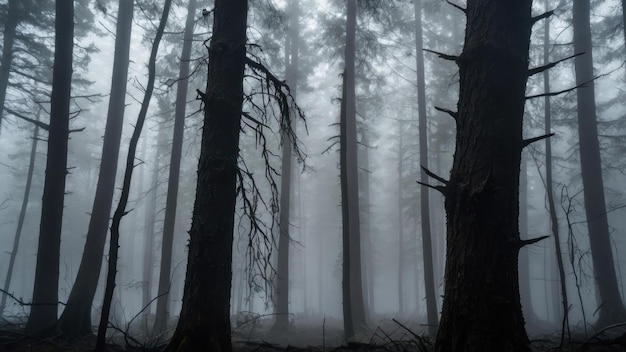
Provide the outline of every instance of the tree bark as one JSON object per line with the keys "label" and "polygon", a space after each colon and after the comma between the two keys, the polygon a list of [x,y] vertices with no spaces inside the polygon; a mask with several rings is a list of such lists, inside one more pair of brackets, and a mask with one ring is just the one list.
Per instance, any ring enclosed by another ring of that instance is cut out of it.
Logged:
{"label": "tree bark", "polygon": [[[29,197],[34,170],[34,165],[36,156],[36,152],[39,136],[39,125],[35,124],[33,134],[33,138],[31,146],[30,158],[25,188],[14,239],[12,250],[10,254],[9,265],[7,271],[7,275],[4,283],[2,297],[0,303],[0,316],[1,316],[6,306],[7,292],[10,292],[10,288],[15,262],[20,241],[27,208],[29,201]],[[39,110],[37,114],[36,121],[38,121],[42,110]]]}
{"label": "tree bark", "polygon": [[519,177],[522,142],[522,128],[528,67],[528,55],[532,22],[530,1],[469,0],[467,4],[467,25],[463,52],[457,60],[460,70],[460,89],[457,120],[456,146],[450,178],[445,187],[445,204],[447,216],[447,252],[445,292],[441,321],[436,341],[436,352],[476,351],[488,352],[495,351],[530,351],[520,303],[518,275],[518,252],[521,245],[518,226],[519,206]]}
{"label": "tree bark", "polygon": [[[422,241],[422,248],[424,267],[424,272],[425,290],[427,310],[427,318],[429,335],[433,337],[436,335],[438,322],[438,314],[434,280],[433,253],[433,249],[431,236],[429,190],[425,185],[420,185],[420,194],[421,227]],[[420,177],[423,181],[427,179],[427,175],[424,168],[428,168],[428,138],[427,133],[428,127],[427,123],[425,89],[422,25],[421,14],[422,16],[421,0],[414,0],[415,24],[416,56],[417,88],[419,129],[419,145],[421,170]]]}
{"label": "tree bark", "polygon": [[73,0],[57,0],[55,4],[56,17],[55,22],[55,47],[49,130],[48,137],[48,148],[45,179],[42,202],[42,210],[32,303],[30,315],[26,327],[26,332],[30,334],[39,332],[43,329],[53,326],[57,322],[58,306],[58,291],[60,248],[66,177],[67,171],[67,158],[72,77],[74,25],[74,5]]}
{"label": "tree bark", "polygon": [[626,320],[626,313],[618,287],[617,282],[610,239],[604,192],[601,158],[597,130],[595,94],[593,68],[592,43],[590,25],[590,0],[576,0],[573,5],[574,41],[574,52],[585,54],[575,57],[576,84],[585,85],[577,89],[578,116],[581,168],[586,216],[596,284],[598,288],[600,301],[598,303],[599,317],[596,328],[600,329],[606,326]]}
{"label": "tree bark", "polygon": [[170,160],[168,184],[161,251],[161,261],[155,322],[154,333],[159,335],[165,330],[169,316],[168,305],[171,296],[169,292],[171,284],[170,276],[171,272],[172,254],[176,214],[183,140],[184,122],[186,111],[187,94],[189,81],[189,70],[196,10],[196,0],[189,0],[188,10],[184,34],[177,88],[174,127]]}
{"label": "tree bark", "polygon": [[228,352],[232,351],[230,318],[229,314],[230,304],[232,270],[232,249],[238,166],[239,136],[243,99],[243,82],[246,53],[246,36],[248,0],[215,0],[213,33],[209,50],[209,67],[207,87],[203,97],[205,113],[201,150],[198,167],[198,180],[190,234],[189,252],[182,310],[175,333],[166,351],[193,351]]}
{"label": "tree bark", "polygon": [[68,301],[58,322],[58,329],[65,334],[77,337],[91,335],[91,311],[100,275],[106,238],[108,230],[117,169],[124,114],[129,58],[130,42],[133,14],[133,0],[120,0],[118,7],[118,18],[116,26],[116,37],[111,90],[108,108],[98,180],[82,258],[76,279],[69,296]]}

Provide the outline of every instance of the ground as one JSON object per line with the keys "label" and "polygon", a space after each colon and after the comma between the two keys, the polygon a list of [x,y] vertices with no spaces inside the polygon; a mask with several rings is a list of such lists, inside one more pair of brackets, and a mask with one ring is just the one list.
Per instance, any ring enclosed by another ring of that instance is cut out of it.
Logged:
{"label": "ground", "polygon": [[[356,342],[348,344],[343,343],[340,321],[331,318],[309,319],[298,318],[298,323],[288,330],[278,334],[271,331],[271,317],[264,317],[253,314],[242,314],[233,318],[233,344],[235,352],[325,352],[334,351],[338,352],[357,351],[380,352],[384,351],[399,352],[409,351],[424,352],[432,352],[432,346],[428,338],[423,336],[425,329],[423,325],[392,319],[381,320],[378,326],[359,335]],[[564,348],[559,348],[560,334],[530,336],[534,352],[552,351],[581,352],[626,351],[626,325],[618,325],[594,337],[585,337],[584,333],[573,332],[570,341],[565,343]],[[11,324],[0,328],[0,352],[8,351],[51,352],[55,351],[84,352],[92,350],[95,343],[95,336],[73,341],[58,338],[34,339],[21,333],[21,325]],[[162,350],[165,344],[152,341],[143,343],[138,335],[124,337],[123,333],[116,333],[109,346],[110,351],[134,351],[157,352]]]}

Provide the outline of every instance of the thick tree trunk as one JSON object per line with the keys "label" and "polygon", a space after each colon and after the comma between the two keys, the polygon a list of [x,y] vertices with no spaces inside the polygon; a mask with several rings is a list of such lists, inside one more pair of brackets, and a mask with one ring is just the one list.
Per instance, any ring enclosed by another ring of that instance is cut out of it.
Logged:
{"label": "thick tree trunk", "polygon": [[67,160],[73,55],[74,21],[74,5],[73,0],[57,0],[55,6],[56,15],[55,22],[55,48],[48,143],[48,148],[43,196],[37,259],[31,311],[26,327],[26,333],[36,333],[57,323],[58,305],[58,291],[60,248],[66,177],[67,171]]}
{"label": "thick tree trunk", "polygon": [[10,71],[13,58],[13,50],[17,26],[20,20],[19,11],[17,7],[19,4],[20,0],[8,0],[8,8],[6,21],[3,30],[3,42],[2,57],[0,63],[0,133],[1,131],[4,113],[4,107],[9,80]]}
{"label": "thick tree trunk", "polygon": [[188,9],[179,69],[179,79],[177,85],[177,91],[174,127],[170,160],[168,184],[161,251],[161,264],[158,291],[154,333],[159,334],[165,330],[169,316],[168,305],[171,296],[169,292],[171,284],[170,278],[171,272],[172,254],[176,214],[183,140],[184,122],[186,111],[186,105],[189,80],[188,80],[196,10],[196,0],[189,0]]}
{"label": "thick tree trunk", "polygon": [[522,123],[528,67],[528,54],[532,22],[531,15],[531,1],[469,0],[467,6],[467,25],[464,50],[457,60],[460,70],[460,89],[457,120],[456,147],[450,178],[445,189],[447,219],[447,252],[445,293],[441,320],[436,343],[436,352],[479,351],[485,352],[529,351],[529,341],[525,331],[519,295],[518,268],[518,252],[521,244],[518,227],[519,203],[519,177],[522,142]]}
{"label": "thick tree trunk", "polygon": [[[288,131],[282,131],[282,156],[281,179],[280,202],[279,235],[276,298],[276,307],[275,311],[276,317],[274,328],[275,331],[284,333],[288,327],[289,323],[289,263],[290,241],[290,214],[292,158],[292,148],[288,135]],[[290,87],[293,97],[296,98],[297,86],[298,58],[299,40],[299,0],[292,0],[289,5],[290,17],[290,26],[287,41],[285,57],[286,73],[286,80]]]}
{"label": "thick tree trunk", "polygon": [[201,150],[198,167],[198,180],[190,234],[189,253],[182,310],[175,333],[165,351],[231,352],[230,300],[232,271],[232,249],[236,196],[237,164],[239,148],[239,136],[243,97],[243,81],[246,52],[246,36],[248,0],[215,0],[213,34],[209,51],[209,70],[206,92],[204,96],[205,114]]}
{"label": "thick tree trunk", "polygon": [[[29,164],[25,188],[14,239],[12,250],[10,254],[9,264],[3,288],[4,293],[1,293],[2,297],[0,301],[0,314],[1,316],[6,306],[7,295],[6,292],[10,292],[10,287],[12,279],[13,271],[21,238],[22,230],[26,214],[27,207],[29,202],[29,196],[32,182],[36,152],[39,136],[39,126],[35,123],[30,155]],[[38,111],[36,121],[39,121],[41,110]]]}
{"label": "thick tree trunk", "polygon": [[362,286],[360,228],[357,146],[356,110],[355,87],[356,26],[357,4],[356,0],[347,0],[347,13],[345,59],[345,92],[344,96],[345,102],[345,135],[341,135],[345,140],[345,177],[342,182],[347,182],[346,188],[347,202],[347,217],[343,221],[345,227],[346,223],[349,228],[349,234],[350,268],[348,280],[350,287],[351,310],[353,325],[357,330],[366,326]]}
{"label": "thick tree trunk", "polygon": [[592,47],[590,24],[590,0],[576,0],[573,5],[574,39],[574,49],[576,53],[585,53],[575,58],[576,85],[585,85],[577,89],[579,136],[582,179],[584,190],[584,201],[595,277],[600,299],[598,303],[599,317],[596,328],[600,328],[626,320],[626,314],[617,283],[612,251],[606,210],[602,172],[602,168],[597,129]]}
{"label": "thick tree trunk", "polygon": [[[422,249],[424,266],[424,277],[427,312],[427,318],[429,335],[434,337],[437,331],[438,319],[438,314],[434,280],[433,255],[433,249],[431,237],[431,233],[429,199],[429,190],[426,186],[420,185],[420,192]],[[427,123],[425,89],[424,65],[421,10],[421,0],[414,0],[416,53],[417,90],[418,106],[419,132],[419,144],[421,172],[420,176],[422,180],[427,180],[427,175],[424,168],[428,168],[428,138],[427,133],[428,127]]]}
{"label": "thick tree trunk", "polygon": [[106,238],[111,214],[111,208],[114,191],[124,113],[129,59],[130,40],[133,15],[133,0],[119,0],[118,14],[111,92],[108,108],[106,128],[104,133],[102,154],[96,191],[83,253],[77,276],[66,305],[58,323],[58,328],[62,333],[73,336],[85,336],[91,334],[91,311],[100,275]]}

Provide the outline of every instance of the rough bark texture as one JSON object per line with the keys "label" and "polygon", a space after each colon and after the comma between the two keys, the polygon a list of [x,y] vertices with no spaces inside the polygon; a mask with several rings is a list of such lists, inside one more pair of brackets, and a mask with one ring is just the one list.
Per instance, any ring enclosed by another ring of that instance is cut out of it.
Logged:
{"label": "rough bark texture", "polygon": [[467,6],[467,24],[464,49],[457,61],[460,68],[460,88],[457,123],[456,148],[450,178],[446,188],[447,242],[446,282],[442,316],[436,342],[436,352],[479,351],[484,352],[529,351],[529,342],[524,326],[519,294],[518,269],[518,252],[521,244],[518,231],[519,199],[519,177],[522,140],[522,120],[524,109],[531,24],[531,1],[469,0]]}
{"label": "rough bark texture", "polygon": [[35,333],[54,325],[57,321],[60,248],[66,176],[67,172],[67,156],[69,129],[70,99],[72,75],[74,26],[74,7],[73,0],[57,0],[55,6],[56,15],[55,22],[55,47],[48,144],[46,171],[42,202],[42,211],[32,304],[30,314],[26,327],[26,333]]}
{"label": "rough bark texture", "polygon": [[[438,320],[438,314],[436,297],[435,292],[433,258],[433,249],[431,237],[429,190],[426,186],[420,185],[420,191],[421,231],[425,289],[427,312],[428,331],[430,336],[435,336],[437,330]],[[426,105],[424,67],[422,27],[421,13],[422,15],[421,0],[414,0],[416,53],[417,92],[418,102],[419,136],[419,145],[421,172],[420,176],[422,180],[427,180],[427,174],[423,168],[428,168],[428,146]]]}
{"label": "rough bark texture", "polygon": [[[29,197],[32,181],[37,147],[39,136],[39,126],[35,124],[33,135],[28,169],[26,183],[21,207],[18,219],[12,250],[10,253],[10,258],[3,288],[4,292],[10,292],[10,287],[12,279],[14,266],[21,237],[23,225],[24,224],[27,208],[29,201]],[[0,293],[2,297],[0,301],[0,316],[1,316],[5,308],[8,295],[5,293]],[[36,121],[39,121],[41,110],[38,111]]]}
{"label": "rough bark texture", "polygon": [[91,334],[91,310],[100,275],[102,265],[104,248],[111,214],[111,208],[114,191],[120,144],[124,116],[130,42],[133,14],[133,0],[119,0],[118,19],[116,27],[116,38],[110,99],[108,107],[107,120],[103,141],[102,156],[99,171],[98,182],[86,238],[85,246],[77,276],[66,305],[58,323],[58,328],[62,333],[73,336],[85,336]]}
{"label": "rough bark texture", "polygon": [[[292,146],[288,137],[288,131],[282,131],[282,156],[280,202],[279,231],[279,238],[277,272],[276,309],[275,308],[276,318],[274,330],[285,332],[289,324],[289,267],[290,239],[290,215],[292,156]],[[298,58],[299,40],[299,0],[292,0],[289,5],[290,17],[290,25],[286,48],[285,58],[286,72],[286,80],[290,87],[292,96],[296,98],[297,86]]]}
{"label": "rough bark texture", "polygon": [[189,252],[182,310],[175,333],[166,351],[187,351],[230,352],[232,348],[231,342],[230,307],[232,255],[239,137],[243,98],[243,80],[246,52],[246,35],[248,0],[215,0],[213,34],[209,50],[209,67],[207,87],[203,97],[205,112],[201,151],[199,159],[197,188],[190,233]]}
{"label": "rough bark texture", "polygon": [[165,330],[169,316],[168,305],[171,296],[169,292],[171,284],[170,276],[171,272],[172,254],[178,194],[181,158],[182,154],[184,123],[186,107],[191,50],[196,11],[196,0],[189,0],[188,9],[179,69],[179,79],[177,85],[177,90],[172,147],[170,158],[168,184],[161,250],[161,264],[158,291],[154,333],[159,334]]}
{"label": "rough bark texture", "polygon": [[596,110],[593,68],[592,46],[590,24],[590,0],[575,0],[573,6],[574,36],[574,49],[576,53],[585,53],[575,58],[576,85],[585,84],[577,90],[579,142],[580,148],[581,169],[584,192],[584,199],[594,273],[600,300],[597,304],[599,311],[598,328],[602,328],[611,324],[626,321],[626,313],[617,284],[605,202],[601,158],[597,130]]}

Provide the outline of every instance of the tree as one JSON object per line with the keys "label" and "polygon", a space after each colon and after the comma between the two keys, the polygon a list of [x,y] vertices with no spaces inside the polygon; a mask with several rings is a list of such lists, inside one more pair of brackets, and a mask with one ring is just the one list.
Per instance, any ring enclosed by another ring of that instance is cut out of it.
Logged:
{"label": "tree", "polygon": [[[276,300],[276,318],[274,329],[279,332],[285,332],[289,322],[289,281],[290,215],[292,156],[291,143],[289,142],[288,131],[283,131],[280,201],[279,236],[278,250]],[[300,5],[298,0],[294,0],[289,3],[289,31],[286,40],[285,52],[286,80],[291,87],[291,94],[295,99],[297,88],[298,71],[299,27]]]}
{"label": "tree", "polygon": [[169,293],[173,243],[177,204],[180,170],[183,141],[184,124],[190,71],[191,48],[193,40],[193,33],[195,21],[196,5],[196,0],[189,0],[188,10],[183,40],[183,46],[181,54],[177,87],[173,137],[170,158],[168,184],[161,250],[161,266],[159,279],[158,294],[154,332],[158,334],[162,333],[166,326],[169,314],[167,306],[169,301]]}
{"label": "tree", "polygon": [[[428,328],[430,336],[435,336],[437,330],[438,316],[434,279],[433,254],[431,235],[429,190],[426,185],[422,184],[420,188],[420,199],[421,221],[422,249],[424,265],[424,274],[426,297]],[[421,0],[414,0],[415,22],[416,58],[417,88],[419,131],[419,145],[421,172],[421,179],[426,179],[427,175],[428,161],[428,146],[426,105],[424,67],[421,8]]]}
{"label": "tree", "polygon": [[118,6],[118,15],[116,27],[116,36],[110,99],[108,105],[107,120],[104,134],[102,152],[97,186],[83,253],[77,276],[69,296],[68,301],[58,323],[58,328],[62,333],[73,336],[85,336],[91,334],[91,311],[100,275],[106,238],[107,236],[113,198],[124,116],[130,45],[130,40],[132,27],[134,0],[120,0]]}
{"label": "tree", "polygon": [[70,97],[72,82],[73,43],[74,35],[74,0],[56,0],[55,5],[56,14],[55,23],[55,47],[49,130],[45,181],[42,202],[42,214],[41,218],[33,295],[31,310],[26,327],[27,333],[36,333],[55,324],[57,320],[59,267],[60,248],[65,187],[67,168],[67,155],[69,131],[70,107]]}
{"label": "tree", "polygon": [[[17,225],[12,250],[10,254],[10,259],[4,284],[2,297],[0,301],[0,315],[2,314],[6,306],[7,292],[9,292],[12,279],[14,265],[16,259],[27,209],[33,176],[36,153],[39,136],[39,125],[35,124],[33,133],[29,163],[26,179],[26,183]],[[38,121],[41,113],[41,108],[38,112],[36,121]]]}
{"label": "tree", "polygon": [[209,68],[207,86],[202,98],[206,108],[202,136],[202,144],[198,165],[198,179],[190,234],[189,253],[182,309],[176,329],[166,351],[198,351],[227,352],[231,351],[230,303],[232,267],[232,249],[237,182],[240,122],[242,113],[244,68],[246,60],[246,37],[248,0],[216,0],[213,11],[214,21],[209,53]]}
{"label": "tree", "polygon": [[356,29],[357,5],[356,0],[348,0],[347,5],[346,40],[344,58],[345,62],[342,103],[341,131],[340,135],[342,206],[343,240],[343,267],[343,281],[344,329],[345,339],[350,341],[354,336],[354,330],[363,328],[366,324],[365,317],[362,283],[360,243],[360,233],[358,179],[357,154],[356,105],[355,83]]}
{"label": "tree", "polygon": [[577,90],[578,115],[581,171],[582,176],[584,201],[595,280],[598,288],[599,298],[598,306],[599,316],[596,324],[599,329],[608,325],[626,320],[626,311],[623,304],[617,283],[607,217],[602,172],[602,165],[599,145],[594,83],[592,46],[590,24],[590,0],[578,0],[573,3],[574,43],[574,52],[583,54],[575,57],[575,67]]}
{"label": "tree", "polygon": [[519,209],[519,178],[521,151],[526,143],[522,138],[522,122],[525,100],[531,27],[533,23],[530,0],[507,2],[495,0],[469,0],[465,9],[467,24],[463,52],[457,57],[443,56],[455,59],[460,69],[460,92],[457,112],[449,112],[457,121],[456,149],[449,181],[432,174],[445,185],[436,187],[445,194],[445,205],[447,216],[447,248],[445,292],[440,325],[436,341],[436,352],[474,351],[529,351],[529,341],[525,330],[519,295],[518,268],[518,251],[522,246],[531,242],[520,240],[518,225]]}

